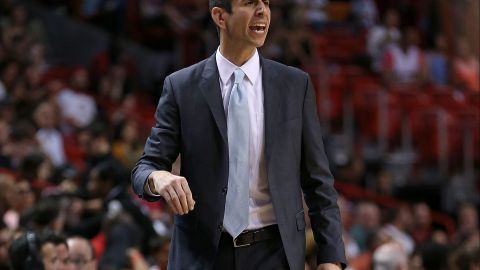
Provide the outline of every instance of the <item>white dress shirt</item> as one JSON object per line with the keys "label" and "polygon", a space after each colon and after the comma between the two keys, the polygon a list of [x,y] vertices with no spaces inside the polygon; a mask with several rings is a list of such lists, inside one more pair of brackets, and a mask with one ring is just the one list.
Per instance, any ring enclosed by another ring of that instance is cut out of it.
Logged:
{"label": "white dress shirt", "polygon": [[[249,223],[246,230],[261,228],[269,225],[276,224],[276,220],[267,181],[266,170],[264,144],[264,101],[262,79],[262,71],[259,56],[257,51],[245,64],[239,67],[227,60],[217,49],[216,57],[216,61],[219,72],[219,81],[225,113],[228,111],[228,102],[232,88],[234,79],[233,73],[238,67],[246,74],[243,82],[243,86],[247,93],[250,121],[251,125],[250,132],[250,152],[249,163],[250,167],[249,192]],[[152,192],[146,181],[145,190],[147,194],[155,196],[161,196]]]}
{"label": "white dress shirt", "polygon": [[254,54],[245,64],[239,67],[227,60],[217,49],[216,57],[216,61],[219,72],[219,80],[225,113],[228,111],[228,103],[234,79],[233,73],[238,67],[245,73],[243,84],[248,101],[250,122],[251,127],[250,132],[250,149],[249,166],[250,170],[249,193],[249,223],[247,229],[256,229],[276,223],[273,207],[267,183],[264,147],[264,100],[262,82],[262,71],[259,56],[256,50]]}

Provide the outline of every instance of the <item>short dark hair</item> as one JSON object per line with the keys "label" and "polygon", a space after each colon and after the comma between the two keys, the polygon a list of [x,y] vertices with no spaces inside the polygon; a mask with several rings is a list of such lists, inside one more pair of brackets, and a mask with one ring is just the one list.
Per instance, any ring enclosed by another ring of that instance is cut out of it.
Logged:
{"label": "short dark hair", "polygon": [[15,239],[11,244],[9,248],[9,257],[11,269],[16,270],[25,270],[29,269],[34,270],[43,270],[43,265],[38,255],[41,242],[39,238],[34,232],[28,232]]}
{"label": "short dark hair", "polygon": [[29,231],[13,241],[9,248],[9,257],[12,270],[43,270],[44,268],[41,251],[42,247],[46,244],[51,243],[56,246],[61,245],[65,245],[68,249],[66,239],[62,236],[49,231],[38,233],[31,231]]}
{"label": "short dark hair", "polygon": [[229,13],[233,12],[232,11],[232,7],[231,2],[233,0],[209,0],[209,9],[210,11],[215,7],[223,8],[224,9]]}

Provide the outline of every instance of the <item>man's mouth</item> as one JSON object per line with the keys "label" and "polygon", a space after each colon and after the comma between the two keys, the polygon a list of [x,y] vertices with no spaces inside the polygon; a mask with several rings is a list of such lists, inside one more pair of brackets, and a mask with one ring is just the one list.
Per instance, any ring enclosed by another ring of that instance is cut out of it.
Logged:
{"label": "man's mouth", "polygon": [[262,23],[257,23],[252,25],[251,26],[250,24],[249,29],[257,33],[263,33],[265,32],[267,27],[266,24]]}

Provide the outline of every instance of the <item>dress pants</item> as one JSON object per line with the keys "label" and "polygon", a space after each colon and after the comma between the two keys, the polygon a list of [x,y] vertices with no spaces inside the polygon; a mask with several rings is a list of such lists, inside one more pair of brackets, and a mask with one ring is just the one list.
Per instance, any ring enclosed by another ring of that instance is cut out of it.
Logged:
{"label": "dress pants", "polygon": [[216,270],[286,270],[290,269],[287,260],[280,235],[279,234],[273,238],[257,242],[251,245],[243,247],[234,247],[232,237],[225,231],[221,236],[220,242],[213,269]]}

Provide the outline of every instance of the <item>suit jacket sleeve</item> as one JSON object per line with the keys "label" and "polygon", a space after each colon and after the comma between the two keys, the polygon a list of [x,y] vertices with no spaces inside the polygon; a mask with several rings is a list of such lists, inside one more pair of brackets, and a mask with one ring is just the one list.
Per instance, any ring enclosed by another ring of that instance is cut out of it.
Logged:
{"label": "suit jacket sleeve", "polygon": [[136,194],[143,199],[150,201],[158,200],[159,196],[152,196],[144,192],[144,186],[148,177],[153,171],[160,170],[170,171],[174,162],[178,155],[180,147],[180,120],[178,106],[175,97],[170,76],[165,79],[163,90],[155,114],[155,125],[151,130],[151,132],[146,142],[143,155],[137,163],[132,172],[132,186]]}
{"label": "suit jacket sleeve", "polygon": [[302,149],[301,172],[301,183],[306,203],[309,208],[309,214],[314,235],[318,248],[317,259],[318,263],[334,262],[341,262],[344,268],[346,261],[342,236],[342,228],[339,210],[337,203],[337,194],[333,186],[334,182],[333,177],[329,169],[328,161],[326,156],[322,139],[319,121],[316,109],[314,92],[310,78],[307,75],[307,87],[304,100],[302,123]]}

